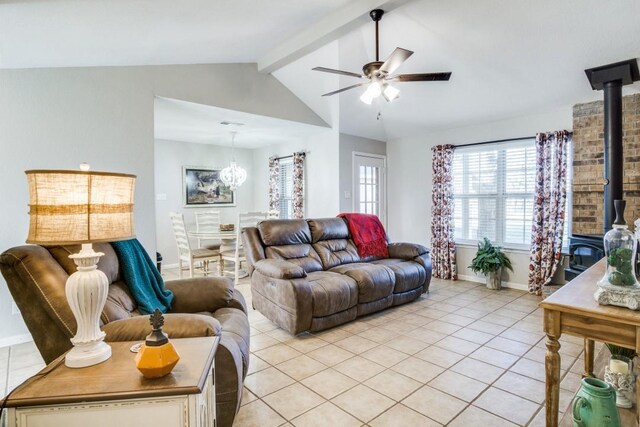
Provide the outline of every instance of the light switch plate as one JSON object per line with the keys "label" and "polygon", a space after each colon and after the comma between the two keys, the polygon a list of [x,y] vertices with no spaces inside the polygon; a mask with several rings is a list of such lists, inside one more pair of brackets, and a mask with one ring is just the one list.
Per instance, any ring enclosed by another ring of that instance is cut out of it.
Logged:
{"label": "light switch plate", "polygon": [[166,201],[167,199],[167,194],[163,193],[158,193],[156,196],[156,200],[159,201]]}
{"label": "light switch plate", "polygon": [[349,191],[345,191],[344,194],[344,198],[346,199],[350,199],[351,197],[351,192]]}

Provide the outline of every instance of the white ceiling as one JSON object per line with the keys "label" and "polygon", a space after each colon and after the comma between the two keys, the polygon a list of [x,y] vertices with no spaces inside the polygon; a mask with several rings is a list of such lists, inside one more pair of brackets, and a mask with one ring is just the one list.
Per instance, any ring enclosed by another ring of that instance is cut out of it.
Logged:
{"label": "white ceiling", "polygon": [[92,0],[0,0],[0,68],[64,67],[73,66],[175,64],[256,62],[266,49],[270,49],[323,17],[335,9],[347,4],[348,0]]}
{"label": "white ceiling", "polygon": [[[357,89],[330,99],[319,97],[323,93],[353,83],[349,77],[323,76],[309,69],[315,65],[359,71],[364,63],[373,60],[373,23],[368,23],[324,47],[276,71],[274,75],[327,122],[337,125],[342,132],[384,140],[436,130],[480,124],[507,118],[540,113],[603,97],[601,93],[592,91],[584,74],[583,69],[640,56],[640,0],[547,0],[524,1],[488,0],[414,0],[398,7],[384,16],[380,26],[381,57],[386,57],[397,45],[416,52],[398,71],[403,73],[453,71],[450,82],[399,83],[400,99],[388,105],[383,101],[379,106],[366,106],[357,99],[364,89]],[[185,0],[178,2],[168,0],[18,1],[0,1],[0,68],[227,62],[255,62],[269,50],[341,7],[351,4],[348,0]],[[624,91],[640,91],[638,83]]]}
{"label": "white ceiling", "polygon": [[[326,131],[326,128],[295,122],[205,105],[168,98],[156,97],[154,103],[154,135],[155,139],[216,145],[221,146],[231,146],[231,131],[237,132],[235,138],[235,147],[251,149],[259,148],[281,143],[300,141],[320,132]],[[234,124],[224,125],[220,122],[230,122]]]}

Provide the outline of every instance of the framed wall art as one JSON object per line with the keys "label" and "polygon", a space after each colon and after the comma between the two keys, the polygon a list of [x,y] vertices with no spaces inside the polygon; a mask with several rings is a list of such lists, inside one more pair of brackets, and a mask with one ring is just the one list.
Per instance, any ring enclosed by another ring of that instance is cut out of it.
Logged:
{"label": "framed wall art", "polygon": [[222,206],[236,206],[235,192],[225,185],[220,178],[220,173],[223,168],[194,167],[188,166],[183,166],[183,191],[184,207],[191,207]]}

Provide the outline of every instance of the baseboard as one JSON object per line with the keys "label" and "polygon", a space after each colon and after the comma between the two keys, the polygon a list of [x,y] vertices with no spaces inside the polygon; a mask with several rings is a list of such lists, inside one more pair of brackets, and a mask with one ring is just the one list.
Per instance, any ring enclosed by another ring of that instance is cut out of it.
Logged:
{"label": "baseboard", "polygon": [[[512,282],[502,281],[502,287],[519,290],[528,291],[528,286],[525,284],[516,283]],[[480,283],[486,283],[486,281],[483,277],[464,275],[458,275],[458,279],[468,281]]]}
{"label": "baseboard", "polygon": [[16,335],[0,339],[0,348],[24,343],[29,342],[33,340],[31,335],[28,333],[26,334]]}
{"label": "baseboard", "polygon": [[177,269],[178,267],[178,263],[175,263],[171,264],[162,264],[162,269]]}

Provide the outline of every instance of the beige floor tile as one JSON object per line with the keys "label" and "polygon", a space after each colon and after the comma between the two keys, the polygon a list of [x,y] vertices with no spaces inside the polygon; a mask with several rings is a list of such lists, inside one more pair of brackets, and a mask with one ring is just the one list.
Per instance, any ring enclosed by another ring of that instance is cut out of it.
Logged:
{"label": "beige floor tile", "polygon": [[428,324],[428,329],[448,335],[453,333],[462,328],[461,326],[450,323],[444,322],[441,320],[435,320]]}
{"label": "beige floor tile", "polygon": [[234,421],[234,426],[243,427],[275,427],[287,422],[282,417],[260,400],[257,400],[241,407]]}
{"label": "beige floor tile", "polygon": [[514,355],[521,356],[528,352],[531,347],[531,345],[499,336],[486,343],[485,346],[506,352]]}
{"label": "beige floor tile", "polygon": [[[525,358],[536,361],[540,362],[544,362],[546,354],[546,348],[539,347],[537,346],[533,346],[524,356]],[[565,358],[561,357],[561,359],[570,359],[567,355]]]}
{"label": "beige floor tile", "polygon": [[282,329],[278,328],[270,331],[265,332],[265,334],[281,342],[285,343],[288,341],[294,340],[296,337],[292,335],[288,332]]}
{"label": "beige floor tile", "polygon": [[245,387],[243,389],[241,405],[244,405],[249,403],[257,399],[258,398]]}
{"label": "beige floor tile", "polygon": [[313,331],[313,335],[327,342],[331,343],[348,337],[354,334],[349,332],[342,329],[336,328],[332,328],[324,331],[314,332]]}
{"label": "beige floor tile", "polygon": [[541,333],[528,332],[516,329],[511,328],[504,331],[500,336],[506,338],[517,341],[532,345],[537,344],[545,335]]}
{"label": "beige floor tile", "polygon": [[294,380],[289,377],[275,368],[271,367],[247,376],[245,380],[245,386],[253,393],[259,397],[262,397],[294,383]]}
{"label": "beige floor tile", "polygon": [[357,381],[333,369],[327,369],[316,374],[301,381],[306,386],[327,399],[331,399],[357,385]]}
{"label": "beige floor tile", "polygon": [[422,386],[423,384],[406,376],[391,370],[386,370],[366,381],[364,384],[373,389],[396,401],[400,401]]}
{"label": "beige floor tile", "polygon": [[483,320],[477,320],[466,327],[471,329],[476,330],[487,333],[497,335],[501,333],[507,329],[506,327],[487,322]]}
{"label": "beige floor tile", "polygon": [[327,368],[325,365],[305,355],[302,355],[286,361],[275,366],[280,370],[294,379],[299,381],[317,373]]}
{"label": "beige floor tile", "polygon": [[308,356],[328,366],[332,366],[341,362],[354,356],[354,354],[348,351],[336,346],[331,344],[307,353]]}
{"label": "beige floor tile", "polygon": [[446,369],[442,367],[415,357],[410,357],[391,367],[391,370],[395,371],[422,383],[423,384],[427,383],[445,370]]}
{"label": "beige floor tile", "polygon": [[477,306],[473,305],[475,306],[467,306],[456,311],[455,315],[456,314],[471,318],[477,320],[483,317],[487,314],[488,314],[487,311],[477,309]]}
{"label": "beige floor tile", "polygon": [[378,364],[360,356],[356,356],[338,364],[333,367],[336,370],[354,379],[359,382],[363,382],[372,377],[385,370],[386,368]]}
{"label": "beige floor tile", "polygon": [[489,386],[484,383],[458,373],[447,370],[433,380],[428,384],[429,386],[440,390],[465,401],[470,402],[473,400]]}
{"label": "beige floor tile", "polygon": [[385,367],[388,368],[396,364],[410,356],[407,354],[382,345],[367,351],[361,354],[361,356],[367,359]]}
{"label": "beige floor tile", "polygon": [[505,369],[509,368],[512,365],[519,359],[517,356],[497,350],[487,347],[483,346],[471,354],[470,357],[479,360],[499,367]]}
{"label": "beige floor tile", "polygon": [[442,302],[437,305],[438,310],[444,311],[450,313],[456,312],[460,307],[455,305],[444,303],[446,302]]}
{"label": "beige floor tile", "polygon": [[399,334],[407,333],[419,327],[415,324],[405,323],[401,323],[399,319],[397,320],[394,319],[393,321],[379,325],[383,328]]}
{"label": "beige floor tile", "polygon": [[326,427],[330,426],[337,427],[359,427],[363,423],[330,402],[326,402],[292,420],[292,424],[298,427]]}
{"label": "beige floor tile", "polygon": [[503,306],[503,307],[495,311],[494,314],[504,317],[510,318],[514,320],[520,320],[525,317],[527,313],[524,313],[520,311],[510,309],[508,306]]}
{"label": "beige floor tile", "polygon": [[357,386],[332,399],[332,402],[342,409],[364,422],[370,421],[395,404],[394,401],[379,393],[363,385],[357,385]]}
{"label": "beige floor tile", "polygon": [[533,419],[528,425],[527,427],[546,427],[546,413],[545,408],[546,407],[542,406],[541,410],[537,413]]}
{"label": "beige floor tile", "polygon": [[509,369],[510,371],[524,375],[534,379],[545,379],[545,366],[543,363],[537,362],[522,358]]}
{"label": "beige floor tile", "polygon": [[378,343],[383,344],[393,339],[399,335],[396,332],[381,328],[373,328],[362,332],[357,335],[372,341],[374,341]]}
{"label": "beige floor tile", "polygon": [[431,346],[415,354],[414,356],[421,359],[445,368],[449,368],[450,367],[465,357],[460,354],[444,349],[435,346]]}
{"label": "beige floor tile", "polygon": [[473,404],[473,405],[506,419],[517,424],[524,425],[529,421],[541,406],[528,400],[498,389],[494,387],[489,387]]}
{"label": "beige floor tile", "polygon": [[270,321],[271,320],[262,320],[264,321],[255,322],[253,323],[253,327],[263,332],[271,331],[278,328],[278,326]]}
{"label": "beige floor tile", "polygon": [[480,347],[480,344],[478,344],[458,338],[451,336],[449,336],[434,344],[435,346],[458,353],[464,355],[468,355]]}
{"label": "beige floor tile", "polygon": [[292,348],[285,344],[278,344],[259,351],[255,351],[254,354],[272,365],[276,365],[285,361],[301,355],[302,353]]}
{"label": "beige floor tile", "polygon": [[407,315],[399,319],[398,320],[398,321],[413,325],[417,327],[424,326],[434,320],[430,319],[423,316],[418,315],[413,312],[412,312]]}
{"label": "beige floor tile", "polygon": [[492,383],[501,375],[505,372],[505,370],[496,366],[471,358],[467,357],[451,367],[451,371],[459,373],[488,384]]}
{"label": "beige floor tile", "polygon": [[439,320],[457,325],[463,327],[469,325],[469,324],[474,322],[474,319],[460,315],[456,313],[451,313],[447,315],[439,319]]}
{"label": "beige floor tile", "polygon": [[576,392],[581,385],[582,376],[578,374],[571,372],[567,372],[565,376],[561,381],[560,388],[566,390]]}
{"label": "beige floor tile", "polygon": [[494,335],[488,333],[475,330],[468,328],[464,328],[459,330],[452,334],[452,336],[458,338],[473,342],[481,345],[485,343],[494,338]]}
{"label": "beige floor tile", "polygon": [[248,375],[265,369],[271,366],[270,364],[259,358],[256,355],[252,354],[250,355],[249,364]]}
{"label": "beige floor tile", "polygon": [[[357,334],[371,328],[371,325],[366,324],[365,322],[361,322],[357,320],[345,324],[339,327],[339,328],[352,334]],[[384,313],[388,316],[393,315],[394,313],[390,312],[391,313]],[[394,315],[400,316],[399,312]]]}
{"label": "beige floor tile", "polygon": [[369,340],[358,335],[353,335],[349,337],[335,342],[333,344],[346,350],[354,354],[359,354],[370,349],[378,346],[379,344],[376,342]]}
{"label": "beige floor tile", "polygon": [[400,336],[389,341],[385,343],[386,346],[402,352],[408,354],[412,355],[426,348],[429,344],[422,341],[411,338],[407,336]]}
{"label": "beige floor tile", "polygon": [[307,353],[314,350],[322,347],[328,345],[328,342],[315,336],[308,334],[310,335],[306,335],[298,336],[293,339],[286,342],[286,344],[293,348],[302,353]]}
{"label": "beige floor tile", "polygon": [[415,312],[417,314],[421,316],[429,318],[435,320],[440,318],[450,313],[443,311],[439,310],[435,307],[428,307],[423,309],[422,309]]}
{"label": "beige floor tile", "polygon": [[429,386],[424,386],[402,401],[401,403],[442,424],[447,424],[468,405],[463,401],[453,397]]}
{"label": "beige floor tile", "polygon": [[447,425],[450,427],[468,427],[472,426],[501,427],[511,427],[516,425],[504,419],[471,405],[455,418],[452,422]]}
{"label": "beige floor tile", "polygon": [[379,416],[368,424],[372,427],[408,427],[413,426],[418,427],[438,427],[442,425],[409,408],[401,404],[397,404]]}
{"label": "beige floor tile", "polygon": [[325,399],[310,390],[299,383],[295,383],[263,398],[263,401],[286,419],[290,420],[303,413],[325,402]]}
{"label": "beige floor tile", "polygon": [[261,350],[262,350],[275,345],[280,344],[280,342],[274,338],[266,334],[262,333],[262,334],[251,337],[250,342],[251,351],[255,352]]}
{"label": "beige floor tile", "polygon": [[569,342],[561,343],[561,348],[560,346],[559,352],[562,356],[567,355],[573,357],[578,357],[583,351],[585,347],[581,344],[577,344]]}
{"label": "beige floor tile", "polygon": [[448,336],[446,334],[430,330],[427,326],[424,328],[419,328],[409,332],[409,333],[405,334],[408,338],[414,339],[425,342],[427,344],[433,344]]}
{"label": "beige floor tile", "polygon": [[545,383],[522,375],[511,372],[507,372],[493,384],[493,386],[521,397],[528,399],[542,405],[545,398]]}

